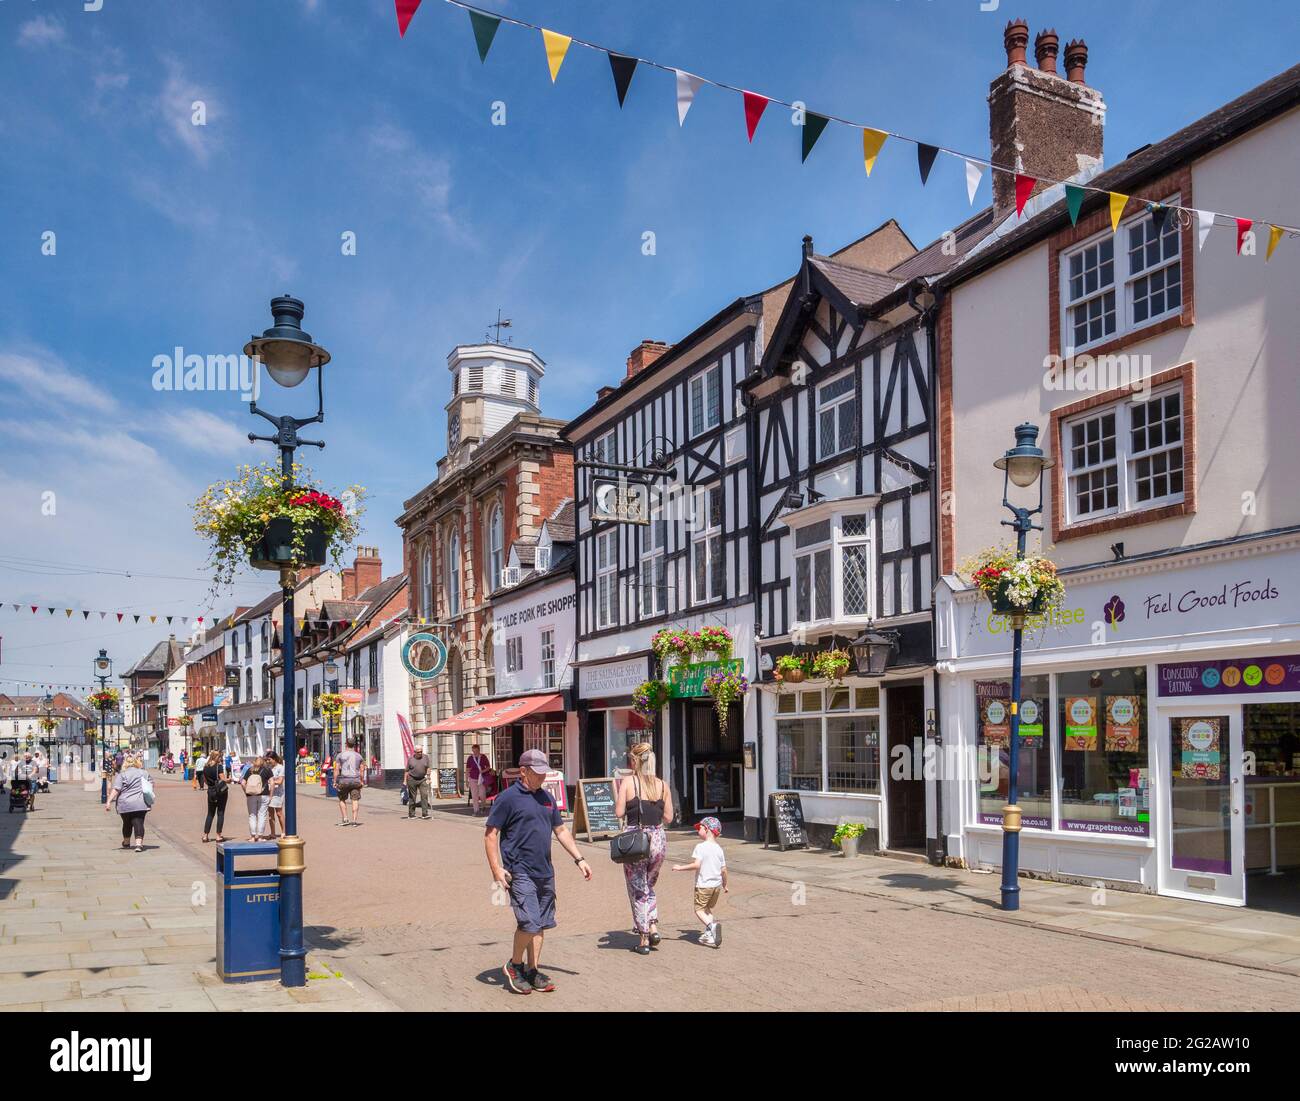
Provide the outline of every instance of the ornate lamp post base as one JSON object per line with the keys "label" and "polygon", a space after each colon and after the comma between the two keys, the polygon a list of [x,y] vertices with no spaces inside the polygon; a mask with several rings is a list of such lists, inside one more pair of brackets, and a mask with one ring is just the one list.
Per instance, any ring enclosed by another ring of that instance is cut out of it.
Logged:
{"label": "ornate lamp post base", "polygon": [[277,870],[280,876],[281,966],[281,981],[284,986],[298,987],[306,985],[305,960],[306,951],[303,941],[303,907],[302,874],[305,870],[304,839],[296,835],[278,838]]}

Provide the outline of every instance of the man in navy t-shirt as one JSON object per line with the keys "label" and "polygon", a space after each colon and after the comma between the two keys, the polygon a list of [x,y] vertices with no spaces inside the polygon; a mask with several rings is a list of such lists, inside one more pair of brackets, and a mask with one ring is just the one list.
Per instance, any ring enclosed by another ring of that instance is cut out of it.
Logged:
{"label": "man in navy t-shirt", "polygon": [[555,927],[555,888],[550,846],[554,837],[574,861],[586,881],[593,876],[552,798],[542,787],[550,768],[547,756],[538,750],[528,750],[519,758],[520,778],[496,798],[486,823],[485,850],[494,881],[508,891],[517,922],[512,955],[502,971],[511,990],[523,994],[554,991],[554,983],[537,969],[545,930]]}

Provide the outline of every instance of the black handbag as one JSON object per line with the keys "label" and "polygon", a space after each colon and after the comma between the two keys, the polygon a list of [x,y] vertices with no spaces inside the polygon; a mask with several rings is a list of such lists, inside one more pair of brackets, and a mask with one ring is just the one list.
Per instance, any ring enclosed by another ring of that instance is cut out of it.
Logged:
{"label": "black handbag", "polygon": [[634,864],[649,860],[651,847],[650,834],[639,824],[643,819],[641,800],[639,793],[639,780],[634,780],[637,792],[638,812],[638,825],[635,829],[627,830],[610,839],[610,859],[617,864]]}

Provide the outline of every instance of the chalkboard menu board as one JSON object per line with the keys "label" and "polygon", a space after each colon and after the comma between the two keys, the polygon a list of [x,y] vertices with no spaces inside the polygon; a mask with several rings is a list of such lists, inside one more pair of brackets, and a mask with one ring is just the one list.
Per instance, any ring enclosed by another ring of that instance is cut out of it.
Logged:
{"label": "chalkboard menu board", "polygon": [[459,796],[460,792],[458,777],[458,769],[454,768],[438,768],[438,777],[437,798],[455,798]]}
{"label": "chalkboard menu board", "polygon": [[771,832],[775,829],[777,842],[781,851],[797,847],[807,847],[808,843],[804,825],[801,797],[798,792],[772,792],[770,796],[770,813],[767,838],[765,838],[764,847],[768,847],[772,839]]}
{"label": "chalkboard menu board", "polygon": [[597,836],[611,836],[622,831],[622,821],[615,813],[615,779],[611,777],[601,778],[579,779],[577,783],[578,794],[574,823],[574,835],[586,832],[586,840],[591,843]]}
{"label": "chalkboard menu board", "polygon": [[726,808],[732,806],[732,772],[730,763],[720,762],[707,762],[704,767],[705,807]]}

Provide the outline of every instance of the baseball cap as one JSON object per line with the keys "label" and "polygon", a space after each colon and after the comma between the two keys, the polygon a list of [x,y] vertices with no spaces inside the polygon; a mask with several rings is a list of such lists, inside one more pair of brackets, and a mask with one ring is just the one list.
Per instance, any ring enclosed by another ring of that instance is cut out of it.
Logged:
{"label": "baseball cap", "polygon": [[699,824],[716,836],[720,835],[721,831],[721,823],[716,817],[708,816],[701,819]]}
{"label": "baseball cap", "polygon": [[528,768],[540,775],[547,775],[550,771],[550,765],[547,756],[539,750],[534,749],[525,751],[519,759],[519,768]]}

